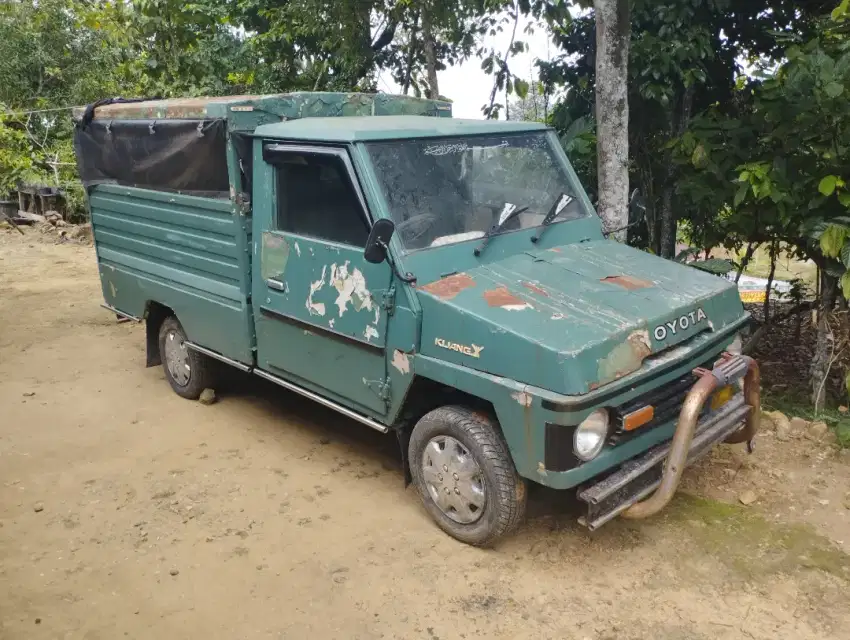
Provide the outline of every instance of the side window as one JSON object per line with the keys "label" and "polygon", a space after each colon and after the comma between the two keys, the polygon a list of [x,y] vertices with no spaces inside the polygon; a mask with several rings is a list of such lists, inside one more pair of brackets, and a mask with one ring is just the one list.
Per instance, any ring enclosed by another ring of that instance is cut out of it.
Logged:
{"label": "side window", "polygon": [[278,230],[364,248],[368,235],[366,219],[343,160],[336,155],[293,152],[277,154],[273,161],[277,174],[277,202],[276,225]]}

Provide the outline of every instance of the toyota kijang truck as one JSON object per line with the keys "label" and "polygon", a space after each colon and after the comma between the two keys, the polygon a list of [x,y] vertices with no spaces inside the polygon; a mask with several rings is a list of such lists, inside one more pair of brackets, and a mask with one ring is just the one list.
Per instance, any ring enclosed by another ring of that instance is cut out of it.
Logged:
{"label": "toyota kijang truck", "polygon": [[635,519],[650,517],[669,504],[685,467],[720,443],[752,443],[759,424],[759,370],[755,361],[731,347],[748,320],[734,283],[609,240],[554,131],[540,123],[452,119],[451,103],[382,94],[294,93],[276,95],[141,101],[104,100],[76,113],[75,147],[80,175],[85,185],[106,309],[146,325],[146,365],[162,365],[173,392],[191,400],[213,385],[221,362],[337,411],[346,427],[355,422],[398,438],[407,482],[414,484],[427,513],[444,532],[468,544],[486,546],[515,529],[524,515],[528,482],[574,492],[585,507],[580,522],[592,530],[617,517]]}

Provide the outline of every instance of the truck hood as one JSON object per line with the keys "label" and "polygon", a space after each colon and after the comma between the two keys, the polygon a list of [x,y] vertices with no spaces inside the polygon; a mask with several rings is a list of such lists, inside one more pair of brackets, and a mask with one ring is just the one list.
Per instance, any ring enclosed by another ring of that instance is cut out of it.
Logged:
{"label": "truck hood", "polygon": [[735,285],[719,277],[611,241],[597,240],[518,254],[422,285],[417,291],[423,311],[421,353],[560,393],[574,395],[586,393],[642,369],[661,353],[698,335],[720,334],[746,316]]}

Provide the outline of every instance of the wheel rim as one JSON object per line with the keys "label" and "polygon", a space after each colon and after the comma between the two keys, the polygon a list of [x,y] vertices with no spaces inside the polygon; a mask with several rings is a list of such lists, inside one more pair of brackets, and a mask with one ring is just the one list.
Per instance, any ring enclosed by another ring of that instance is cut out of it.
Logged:
{"label": "wheel rim", "polygon": [[445,515],[454,521],[463,524],[472,524],[482,517],[486,500],[486,494],[483,473],[470,451],[456,439],[450,436],[441,435],[433,438],[426,445],[422,459],[422,468],[425,485],[434,503]]}
{"label": "wheel rim", "polygon": [[180,386],[186,386],[190,380],[191,374],[191,370],[189,359],[188,347],[182,337],[176,331],[169,331],[166,336],[164,350],[165,354],[166,365],[173,380]]}

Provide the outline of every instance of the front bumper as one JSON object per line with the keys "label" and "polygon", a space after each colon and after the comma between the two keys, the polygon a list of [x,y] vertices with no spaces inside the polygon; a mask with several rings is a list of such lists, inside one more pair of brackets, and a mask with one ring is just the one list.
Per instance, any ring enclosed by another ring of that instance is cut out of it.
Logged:
{"label": "front bumper", "polygon": [[[621,465],[618,470],[600,480],[596,479],[581,487],[578,492],[579,499],[587,503],[587,512],[579,521],[593,531],[618,515],[632,519],[647,518],[664,508],[672,498],[679,483],[684,468],[707,453],[719,442],[747,442],[750,449],[759,425],[760,409],[760,384],[758,364],[750,358],[726,354],[711,371],[700,369],[694,371],[700,378],[687,395],[672,440],[661,444]],[[743,391],[734,396],[723,406],[700,419],[704,404],[720,386],[737,383],[740,378],[744,378]]]}

